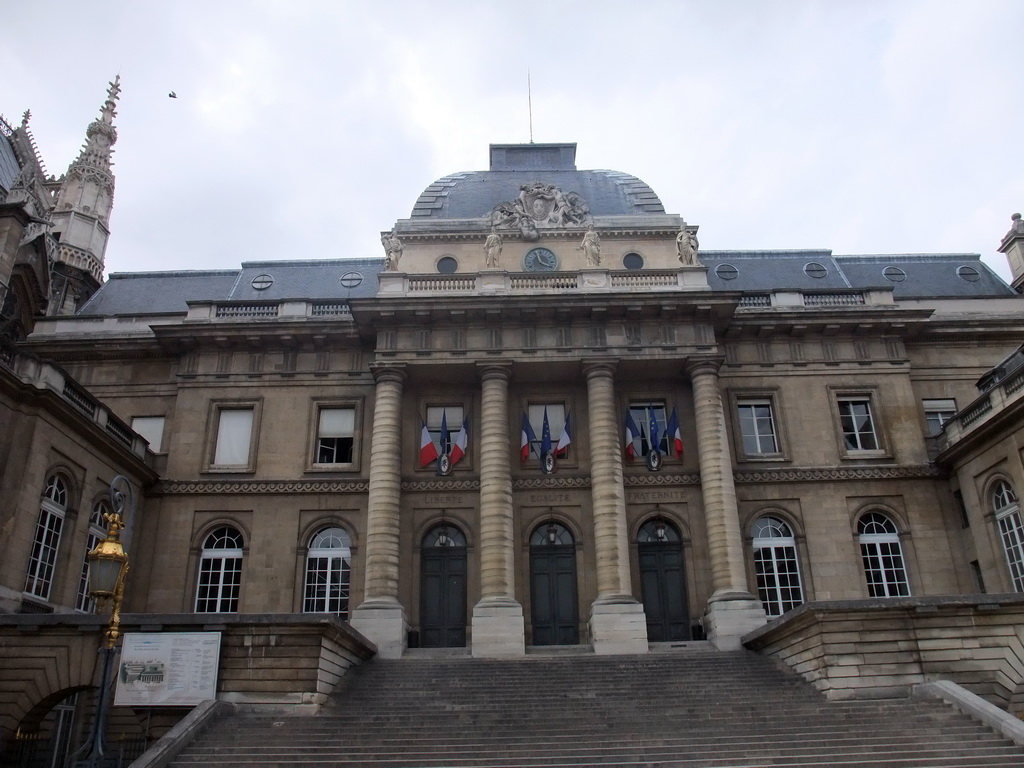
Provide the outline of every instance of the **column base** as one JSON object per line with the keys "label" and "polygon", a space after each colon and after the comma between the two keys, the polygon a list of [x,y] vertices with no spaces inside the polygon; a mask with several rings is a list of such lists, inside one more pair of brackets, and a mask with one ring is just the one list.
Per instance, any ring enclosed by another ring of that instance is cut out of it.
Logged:
{"label": "column base", "polygon": [[483,598],[474,606],[471,625],[472,631],[471,653],[474,658],[498,658],[521,657],[525,655],[525,626],[522,606],[512,598]]}
{"label": "column base", "polygon": [[725,592],[711,597],[703,619],[708,640],[719,650],[737,650],[741,648],[741,639],[744,635],[765,624],[767,620],[762,603],[747,592]]}
{"label": "column base", "polygon": [[645,614],[642,605],[631,596],[599,597],[592,605],[589,623],[590,636],[595,655],[646,654],[649,649]]}
{"label": "column base", "polygon": [[351,612],[350,625],[377,646],[377,655],[382,658],[401,658],[407,645],[408,627],[404,607],[395,600],[367,600]]}

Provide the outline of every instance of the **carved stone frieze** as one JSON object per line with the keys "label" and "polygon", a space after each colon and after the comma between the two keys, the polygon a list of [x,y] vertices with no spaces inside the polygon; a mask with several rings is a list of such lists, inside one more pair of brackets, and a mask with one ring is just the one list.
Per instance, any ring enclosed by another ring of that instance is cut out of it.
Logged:
{"label": "carved stone frieze", "polygon": [[231,481],[175,481],[169,480],[160,482],[150,491],[150,495],[237,494],[304,493],[367,493],[370,484],[363,480],[354,481],[336,480],[254,481],[247,480]]}
{"label": "carved stone frieze", "polygon": [[401,485],[402,492],[470,492],[479,490],[479,481],[475,480],[461,480],[439,479],[435,480],[403,482]]}
{"label": "carved stone frieze", "polygon": [[740,483],[840,481],[845,480],[913,479],[943,478],[947,475],[939,468],[933,465],[918,465],[914,466],[883,466],[820,468],[785,468],[735,473],[735,482]]}
{"label": "carved stone frieze", "polygon": [[513,481],[513,490],[561,489],[568,488],[589,488],[591,484],[590,478],[578,476],[574,477],[562,477],[548,476],[550,477],[539,478],[521,479]]}
{"label": "carved stone frieze", "polygon": [[696,473],[678,474],[652,473],[642,474],[632,474],[624,476],[624,487],[633,487],[662,486],[679,485],[698,485],[700,481],[700,475]]}

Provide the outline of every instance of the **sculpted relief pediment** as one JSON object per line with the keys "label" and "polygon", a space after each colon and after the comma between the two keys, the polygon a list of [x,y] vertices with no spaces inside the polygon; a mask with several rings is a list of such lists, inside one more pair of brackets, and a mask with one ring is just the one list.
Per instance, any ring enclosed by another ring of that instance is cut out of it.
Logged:
{"label": "sculpted relief pediment", "polygon": [[540,182],[520,186],[520,192],[515,200],[498,204],[487,216],[492,226],[498,228],[519,229],[524,239],[531,242],[539,239],[539,229],[575,227],[583,226],[590,214],[589,206],[582,196],[575,192],[564,193],[559,187]]}

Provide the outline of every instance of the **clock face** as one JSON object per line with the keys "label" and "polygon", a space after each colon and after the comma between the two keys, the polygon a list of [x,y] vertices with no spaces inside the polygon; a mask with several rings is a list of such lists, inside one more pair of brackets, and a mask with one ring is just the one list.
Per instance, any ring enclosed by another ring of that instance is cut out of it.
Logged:
{"label": "clock face", "polygon": [[542,271],[554,271],[558,269],[558,258],[551,250],[544,248],[535,248],[527,252],[523,259],[524,270],[533,272]]}

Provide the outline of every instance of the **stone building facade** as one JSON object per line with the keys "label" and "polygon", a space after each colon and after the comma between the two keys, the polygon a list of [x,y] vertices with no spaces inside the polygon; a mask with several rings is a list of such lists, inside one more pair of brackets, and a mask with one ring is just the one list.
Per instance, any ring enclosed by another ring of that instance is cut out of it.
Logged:
{"label": "stone building facade", "polygon": [[[78,299],[36,302],[0,367],[5,383],[0,419],[22,427],[0,430],[3,495],[20,501],[0,514],[5,535],[0,604],[5,612],[83,610],[75,600],[92,496],[115,474],[127,474],[140,490],[127,606],[135,613],[336,614],[392,658],[411,646],[467,647],[474,656],[514,657],[537,645],[585,645],[597,653],[646,653],[650,643],[709,639],[719,648],[737,648],[747,633],[807,602],[1024,591],[1024,537],[1016,505],[1024,474],[1018,449],[1019,413],[1009,400],[985,435],[958,432],[977,403],[979,379],[1020,346],[1024,301],[973,254],[834,256],[828,251],[719,251],[700,248],[696,227],[666,211],[653,189],[628,173],[577,170],[574,144],[491,145],[489,170],[439,178],[382,237],[383,258],[243,263],[237,270],[114,274],[92,295],[88,280],[102,265],[110,197],[67,227],[92,227],[62,272],[53,265],[37,282],[73,275]],[[5,265],[26,262],[26,218],[43,214],[15,198],[13,181],[7,188]],[[19,376],[14,360],[40,360],[55,376],[36,376],[53,401],[46,415],[25,409],[28,375]],[[115,84],[90,140],[110,149]],[[39,528],[54,513],[73,523],[43,542]],[[8,266],[4,284],[27,287],[29,269]],[[107,415],[82,421],[77,392]],[[32,580],[45,565],[54,588],[41,595]],[[76,443],[63,422],[89,433]],[[1024,239],[1010,231],[1004,253]]]}

